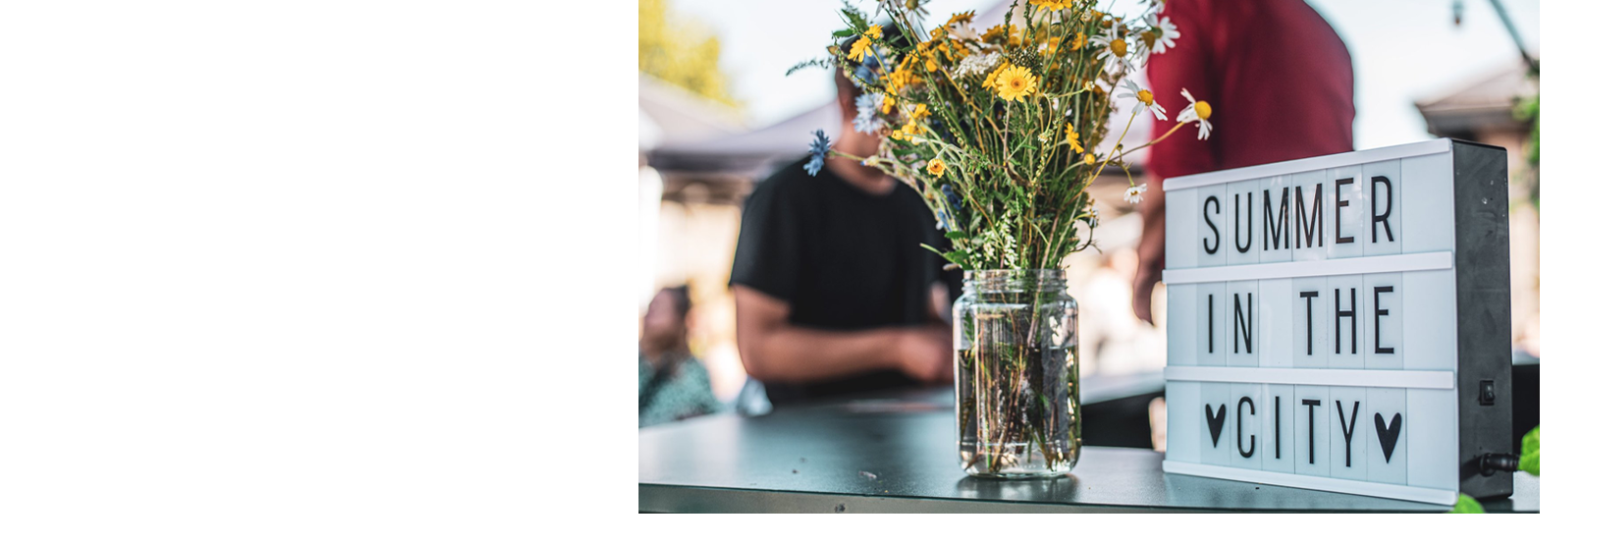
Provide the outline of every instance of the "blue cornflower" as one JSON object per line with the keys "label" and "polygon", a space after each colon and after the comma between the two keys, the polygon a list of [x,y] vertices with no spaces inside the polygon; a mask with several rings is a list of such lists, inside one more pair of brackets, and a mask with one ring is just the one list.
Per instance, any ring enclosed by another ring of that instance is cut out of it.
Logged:
{"label": "blue cornflower", "polygon": [[[854,71],[855,79],[867,85],[873,85],[877,83],[879,78],[878,74],[880,65],[878,58],[880,54],[875,45],[873,45],[871,54],[865,55],[864,61],[859,64]],[[860,83],[855,84],[859,87]]]}
{"label": "blue cornflower", "polygon": [[963,207],[961,197],[952,189],[951,185],[946,184],[942,188],[942,190],[953,211],[958,214],[963,210]]}
{"label": "blue cornflower", "polygon": [[887,123],[877,115],[883,101],[883,95],[879,93],[862,94],[856,98],[855,105],[857,109],[857,115],[853,122],[854,129],[858,132],[871,134],[880,131]]}
{"label": "blue cornflower", "polygon": [[[952,188],[950,184],[946,184],[941,188],[943,192],[951,210],[951,214],[958,216],[963,209],[961,197]],[[951,217],[945,214],[940,210],[936,210],[935,214],[937,221],[936,227],[942,230],[948,230],[948,226],[952,224]]]}
{"label": "blue cornflower", "polygon": [[821,129],[815,131],[815,138],[811,144],[809,152],[811,159],[803,166],[808,174],[814,177],[822,168],[830,146],[830,141]]}

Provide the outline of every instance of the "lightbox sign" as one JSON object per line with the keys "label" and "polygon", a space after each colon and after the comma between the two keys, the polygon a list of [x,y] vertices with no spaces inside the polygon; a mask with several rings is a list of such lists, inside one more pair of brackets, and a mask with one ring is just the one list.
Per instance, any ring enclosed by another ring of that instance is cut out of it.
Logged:
{"label": "lightbox sign", "polygon": [[1507,163],[1504,149],[1451,140],[1431,141],[1175,178],[1165,180],[1168,350],[1166,472],[1452,505],[1460,491],[1480,497],[1510,494],[1510,473],[1485,476],[1472,468],[1482,454],[1511,452]]}

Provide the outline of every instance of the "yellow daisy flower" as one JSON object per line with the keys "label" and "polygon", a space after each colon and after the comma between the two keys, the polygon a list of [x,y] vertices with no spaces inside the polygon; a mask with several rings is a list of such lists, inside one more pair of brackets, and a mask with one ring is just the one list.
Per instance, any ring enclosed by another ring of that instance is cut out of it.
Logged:
{"label": "yellow daisy flower", "polygon": [[983,88],[994,89],[994,85],[998,75],[1010,66],[1008,62],[1002,64],[996,69],[989,73],[982,85]]}
{"label": "yellow daisy flower", "polygon": [[1069,0],[1030,0],[1030,4],[1055,11],[1060,11],[1058,10],[1069,8],[1070,2]]}
{"label": "yellow daisy flower", "polygon": [[930,116],[930,112],[925,104],[915,104],[914,106],[908,107],[906,112],[914,124],[915,121],[926,118]]}
{"label": "yellow daisy flower", "polygon": [[1013,29],[1009,26],[1001,24],[993,27],[986,31],[980,40],[987,43],[999,44],[1003,40],[1008,43],[1013,40]]}
{"label": "yellow daisy flower", "polygon": [[1085,163],[1090,165],[1095,164],[1096,160],[1095,156],[1091,153],[1089,153],[1084,155],[1083,160]]}
{"label": "yellow daisy flower", "polygon": [[947,24],[947,26],[954,26],[959,24],[972,22],[975,16],[975,10],[956,13],[952,15]]}
{"label": "yellow daisy flower", "polygon": [[935,177],[941,177],[948,167],[941,159],[934,158],[928,163],[926,167],[927,172]]}
{"label": "yellow daisy flower", "polygon": [[866,53],[869,49],[871,45],[871,40],[867,37],[863,36],[854,42],[848,55],[848,59],[858,62],[862,62]]}
{"label": "yellow daisy flower", "polygon": [[1066,130],[1066,142],[1076,153],[1083,153],[1084,149],[1080,142],[1080,135],[1074,128],[1072,124],[1068,123]]}
{"label": "yellow daisy flower", "polygon": [[871,25],[870,29],[864,34],[875,40],[882,39],[882,29],[880,25]]}
{"label": "yellow daisy flower", "polygon": [[1012,66],[999,74],[995,81],[995,85],[1001,98],[1008,101],[1017,100],[1033,93],[1036,89],[1037,79],[1026,67],[1018,66]]}

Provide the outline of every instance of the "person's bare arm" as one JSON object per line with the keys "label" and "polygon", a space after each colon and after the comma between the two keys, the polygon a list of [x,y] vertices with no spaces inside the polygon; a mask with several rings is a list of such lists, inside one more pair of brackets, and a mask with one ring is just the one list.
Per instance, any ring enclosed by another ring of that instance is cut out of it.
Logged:
{"label": "person's bare arm", "polygon": [[738,347],[747,373],[756,380],[801,383],[828,380],[875,370],[898,370],[923,381],[947,381],[953,372],[952,346],[947,327],[939,334],[938,327],[887,328],[855,332],[824,331],[791,325],[788,321],[790,308],[787,303],[746,286],[733,285]]}
{"label": "person's bare arm", "polygon": [[1164,266],[1165,244],[1165,209],[1163,179],[1151,176],[1149,183],[1150,188],[1140,206],[1140,211],[1143,221],[1143,228],[1137,251],[1139,259],[1139,263],[1133,286],[1133,308],[1136,316],[1143,321],[1153,324],[1151,305],[1154,284],[1161,279]]}

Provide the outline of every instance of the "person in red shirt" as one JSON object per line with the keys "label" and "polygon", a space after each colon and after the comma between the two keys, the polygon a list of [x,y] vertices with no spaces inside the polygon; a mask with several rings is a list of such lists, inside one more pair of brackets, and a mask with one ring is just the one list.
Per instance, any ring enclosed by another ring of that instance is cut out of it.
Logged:
{"label": "person in red shirt", "polygon": [[[1352,151],[1353,73],[1350,55],[1338,34],[1314,9],[1299,0],[1170,0],[1163,13],[1182,34],[1175,47],[1150,58],[1147,72],[1151,91],[1159,99],[1180,101],[1182,88],[1211,105],[1217,127],[1207,140],[1174,136],[1151,148],[1148,164],[1150,190],[1140,206],[1144,224],[1138,252],[1140,262],[1134,283],[1134,314],[1153,324],[1150,307],[1152,289],[1164,269],[1165,200],[1161,185],[1165,178]],[[1163,134],[1178,122],[1174,118],[1155,122],[1153,134]]]}

